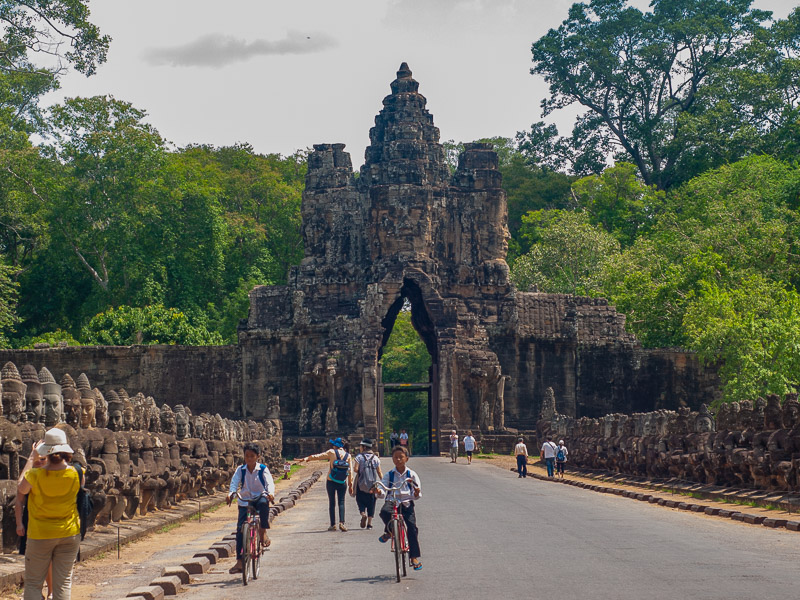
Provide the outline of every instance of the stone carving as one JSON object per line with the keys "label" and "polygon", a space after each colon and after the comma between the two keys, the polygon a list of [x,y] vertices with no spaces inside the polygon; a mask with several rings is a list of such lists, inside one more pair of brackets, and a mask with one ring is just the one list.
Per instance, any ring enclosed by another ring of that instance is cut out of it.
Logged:
{"label": "stone carving", "polygon": [[38,374],[39,380],[43,388],[43,396],[45,404],[44,419],[45,426],[50,428],[63,421],[63,399],[61,391],[61,387],[55,380],[52,374],[46,367],[42,367]]}
{"label": "stone carving", "polygon": [[2,387],[2,400],[3,416],[15,424],[20,421],[25,410],[25,398],[26,386],[23,382],[15,364],[7,361],[0,372],[0,384]]}
{"label": "stone carving", "polygon": [[277,389],[274,387],[269,388],[269,393],[267,401],[266,419],[280,419],[280,404],[279,397],[277,393]]}
{"label": "stone carving", "polygon": [[338,421],[338,411],[336,406],[330,406],[326,412],[326,433],[333,433],[337,432],[339,428]]}
{"label": "stone carving", "polygon": [[312,432],[318,433],[322,433],[322,405],[318,404],[314,409],[312,413],[311,420],[310,428]]}
{"label": "stone carving", "polygon": [[[14,493],[20,469],[35,442],[43,438],[46,424],[63,428],[79,462],[83,464],[86,476],[86,486],[94,501],[95,509],[90,518],[93,526],[101,526],[155,510],[167,509],[183,499],[209,493],[226,486],[240,457],[242,441],[257,441],[265,450],[265,456],[272,469],[278,469],[281,464],[282,429],[279,420],[237,422],[214,415],[202,414],[194,416],[188,408],[179,404],[172,408],[166,404],[154,413],[158,430],[163,420],[167,433],[149,431],[154,400],[138,393],[131,398],[124,389],[110,389],[104,394],[97,388],[92,389],[87,376],[81,373],[76,384],[68,374],[63,375],[59,386],[49,369],[43,367],[38,374],[33,366],[26,365],[20,374],[12,362],[3,367],[1,382],[11,384],[2,390],[4,399],[19,418],[16,422],[5,416],[0,417],[0,514],[13,515]],[[13,519],[3,519],[0,533],[4,551],[9,552],[18,544]],[[62,392],[67,400],[68,410],[61,411]],[[26,384],[38,389],[26,395]],[[63,414],[68,422],[57,424]],[[27,396],[27,410],[23,403]]]}
{"label": "stone carving", "polygon": [[575,419],[555,413],[549,420],[541,419],[536,427],[540,444],[547,433],[564,438],[570,451],[570,462],[574,465],[635,475],[662,478],[671,477],[708,484],[778,491],[800,492],[800,405],[795,394],[787,394],[782,403],[780,397],[773,395],[751,401],[747,400],[719,405],[716,421],[707,404],[701,404],[699,412],[693,412],[687,407],[680,407],[677,412],[665,410],[627,415],[611,414],[598,419]]}

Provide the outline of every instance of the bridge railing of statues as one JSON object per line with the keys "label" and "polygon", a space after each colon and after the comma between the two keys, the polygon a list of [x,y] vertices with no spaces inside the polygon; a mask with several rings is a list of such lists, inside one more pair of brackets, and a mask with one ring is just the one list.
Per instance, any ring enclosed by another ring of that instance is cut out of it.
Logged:
{"label": "bridge railing of statues", "polygon": [[711,485],[771,491],[800,492],[800,404],[795,393],[782,398],[770,394],[766,398],[721,404],[714,413],[704,404],[697,412],[684,407],[677,411],[661,410],[630,415],[612,414],[599,418],[574,418],[551,411],[543,415],[537,426],[537,441],[539,445],[550,434],[556,442],[563,439],[569,451],[569,463],[574,466],[655,479],[676,479]]}
{"label": "bridge railing of statues", "polygon": [[242,446],[245,441],[257,442],[262,450],[262,461],[268,464],[273,473],[281,471],[282,427],[278,419],[260,421],[232,420],[209,414],[192,415],[189,409],[180,405],[158,405],[154,398],[138,393],[131,396],[123,389],[101,391],[91,387],[87,375],[81,374],[76,380],[64,373],[58,383],[46,367],[23,366],[21,371],[10,361],[0,371],[0,398],[3,404],[0,425],[0,498],[3,552],[12,552],[18,545],[14,509],[18,479],[35,443],[53,426],[63,429],[75,453],[73,459],[85,467],[86,485],[94,504],[89,527],[102,526],[175,505],[182,500],[212,493],[227,486],[237,464],[241,463]]}

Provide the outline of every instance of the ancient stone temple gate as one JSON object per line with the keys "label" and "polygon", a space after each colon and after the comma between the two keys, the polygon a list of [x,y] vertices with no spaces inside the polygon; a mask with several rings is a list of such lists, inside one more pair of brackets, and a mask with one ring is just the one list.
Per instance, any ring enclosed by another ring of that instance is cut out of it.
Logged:
{"label": "ancient stone temple gate", "polygon": [[710,399],[708,383],[693,360],[682,353],[644,351],[624,329],[624,319],[601,299],[519,292],[508,282],[507,248],[507,209],[496,154],[489,144],[467,144],[454,174],[450,172],[436,126],[408,66],[403,62],[371,130],[363,166],[357,178],[343,144],[316,144],[310,158],[302,208],[305,259],[290,271],[286,286],[262,286],[252,290],[250,313],[238,332],[241,357],[241,416],[265,417],[279,396],[286,446],[314,446],[331,433],[377,435],[378,423],[379,358],[404,301],[411,304],[412,323],[430,353],[433,365],[431,429],[471,428],[485,433],[534,428],[545,388],[553,387],[562,413],[575,416],[672,406],[685,399],[695,405]]}

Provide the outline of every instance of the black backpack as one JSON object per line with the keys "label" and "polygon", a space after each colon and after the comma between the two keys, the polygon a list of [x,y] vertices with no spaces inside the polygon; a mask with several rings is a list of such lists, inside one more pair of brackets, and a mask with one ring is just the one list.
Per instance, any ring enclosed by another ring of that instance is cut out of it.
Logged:
{"label": "black backpack", "polygon": [[[81,485],[78,492],[76,500],[80,524],[80,529],[81,541],[85,538],[86,533],[89,522],[89,518],[94,508],[93,502],[88,492],[83,485]],[[78,474],[79,480],[83,478],[83,469],[78,463],[74,463],[73,466],[76,470]]]}
{"label": "black backpack", "polygon": [[350,469],[349,454],[345,452],[343,457],[339,457],[339,450],[335,449],[336,460],[334,460],[329,474],[329,478],[336,483],[345,483]]}

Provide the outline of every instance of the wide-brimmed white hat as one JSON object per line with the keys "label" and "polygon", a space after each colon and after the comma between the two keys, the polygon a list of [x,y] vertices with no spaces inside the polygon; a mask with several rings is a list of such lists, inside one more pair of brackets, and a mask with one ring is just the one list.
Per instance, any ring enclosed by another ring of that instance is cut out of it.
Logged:
{"label": "wide-brimmed white hat", "polygon": [[43,443],[37,447],[37,453],[41,456],[48,456],[54,453],[61,453],[61,452],[73,454],[74,452],[68,443],[66,434],[63,430],[56,428],[52,428],[45,433]]}

